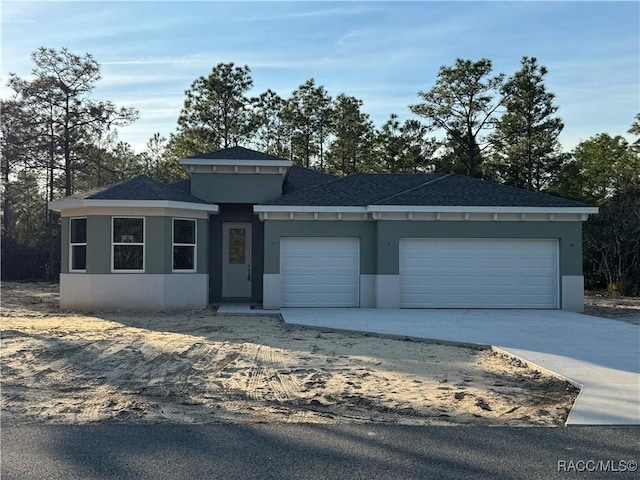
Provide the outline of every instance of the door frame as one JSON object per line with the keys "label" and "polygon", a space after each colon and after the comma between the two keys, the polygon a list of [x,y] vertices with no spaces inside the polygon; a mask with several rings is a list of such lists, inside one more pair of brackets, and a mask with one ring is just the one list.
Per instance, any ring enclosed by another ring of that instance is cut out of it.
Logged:
{"label": "door frame", "polygon": [[[222,270],[221,274],[222,292],[222,299],[232,299],[236,298],[251,299],[253,291],[252,268],[252,249],[253,245],[252,222],[222,222]],[[245,228],[246,233],[245,238],[245,261],[242,274],[244,277],[244,269],[247,268],[247,284],[248,291],[246,295],[228,295],[233,292],[229,292],[232,284],[232,275],[230,265],[228,261],[229,257],[229,231],[233,228]]]}

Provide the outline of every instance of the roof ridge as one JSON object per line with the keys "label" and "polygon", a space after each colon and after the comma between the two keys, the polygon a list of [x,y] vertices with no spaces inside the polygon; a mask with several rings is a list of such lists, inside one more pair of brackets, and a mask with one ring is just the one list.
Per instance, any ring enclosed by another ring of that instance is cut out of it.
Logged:
{"label": "roof ridge", "polygon": [[[213,160],[258,160],[281,161],[287,161],[287,159],[279,155],[259,151],[254,149],[239,145],[235,145],[227,148],[219,148],[216,150],[188,156],[181,159],[183,160],[206,159]],[[233,155],[239,152],[250,155],[246,158],[235,158]],[[228,157],[225,155],[232,155]]]}
{"label": "roof ridge", "polygon": [[[158,184],[162,186],[163,187],[168,188],[183,195],[186,195],[203,203],[212,203],[201,199],[202,198],[196,196],[191,193],[191,189],[187,192],[175,187],[171,184],[158,182]],[[190,178],[186,178],[181,180],[177,182],[173,182],[174,184],[177,183],[191,180]]]}
{"label": "roof ridge", "polygon": [[161,189],[167,185],[158,181],[146,174],[142,174],[134,178],[136,178],[143,182],[149,187],[151,192],[153,193],[157,200],[164,200],[163,195],[156,190]]}
{"label": "roof ridge", "polygon": [[[348,178],[354,175],[358,175],[361,173],[357,173],[344,177],[334,176],[335,178],[321,184],[315,185],[309,188],[305,188],[304,191],[307,192],[326,186],[329,184],[340,181],[344,179]],[[282,195],[278,198],[284,197],[298,192],[293,191],[295,192],[290,192],[284,195]],[[312,169],[308,169],[306,170],[310,170]]]}
{"label": "roof ridge", "polygon": [[416,190],[425,186],[430,185],[440,180],[452,175],[452,172],[447,174],[439,174],[441,175],[431,180],[427,180],[415,186],[404,189],[386,197],[382,198],[376,200],[373,204],[378,204],[379,202],[383,202],[391,199],[394,197]]}
{"label": "roof ridge", "polygon": [[89,190],[77,193],[71,196],[75,197],[76,196],[81,197],[86,199],[90,199],[94,196],[100,194],[113,188],[115,188],[131,182],[142,177],[148,176],[144,174],[140,174],[133,177],[129,178],[105,185]]}

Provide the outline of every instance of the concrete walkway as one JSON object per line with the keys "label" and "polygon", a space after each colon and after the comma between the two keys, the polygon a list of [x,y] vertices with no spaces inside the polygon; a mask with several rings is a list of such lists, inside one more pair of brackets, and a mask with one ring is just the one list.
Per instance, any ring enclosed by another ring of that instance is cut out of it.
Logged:
{"label": "concrete walkway", "polygon": [[567,420],[567,425],[640,425],[640,327],[622,322],[563,311],[506,310],[409,310],[357,309],[282,309],[281,314],[286,323],[310,326],[397,335],[494,346],[565,377],[580,385],[582,389]]}

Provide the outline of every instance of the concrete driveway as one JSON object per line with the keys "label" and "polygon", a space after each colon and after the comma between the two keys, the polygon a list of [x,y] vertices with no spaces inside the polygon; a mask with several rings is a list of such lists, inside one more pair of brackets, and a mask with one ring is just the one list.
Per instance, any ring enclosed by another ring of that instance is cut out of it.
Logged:
{"label": "concrete driveway", "polygon": [[282,309],[281,314],[286,323],[302,325],[468,343],[491,345],[565,377],[580,385],[582,389],[567,420],[567,425],[640,425],[640,327],[623,322],[563,311],[547,310],[436,310],[332,309]]}

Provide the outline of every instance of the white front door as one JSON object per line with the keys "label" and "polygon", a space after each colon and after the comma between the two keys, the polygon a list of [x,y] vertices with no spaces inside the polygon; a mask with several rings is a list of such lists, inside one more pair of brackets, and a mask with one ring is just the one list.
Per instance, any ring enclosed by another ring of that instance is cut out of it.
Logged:
{"label": "white front door", "polygon": [[247,298],[251,297],[251,223],[223,223],[222,294],[223,298]]}

